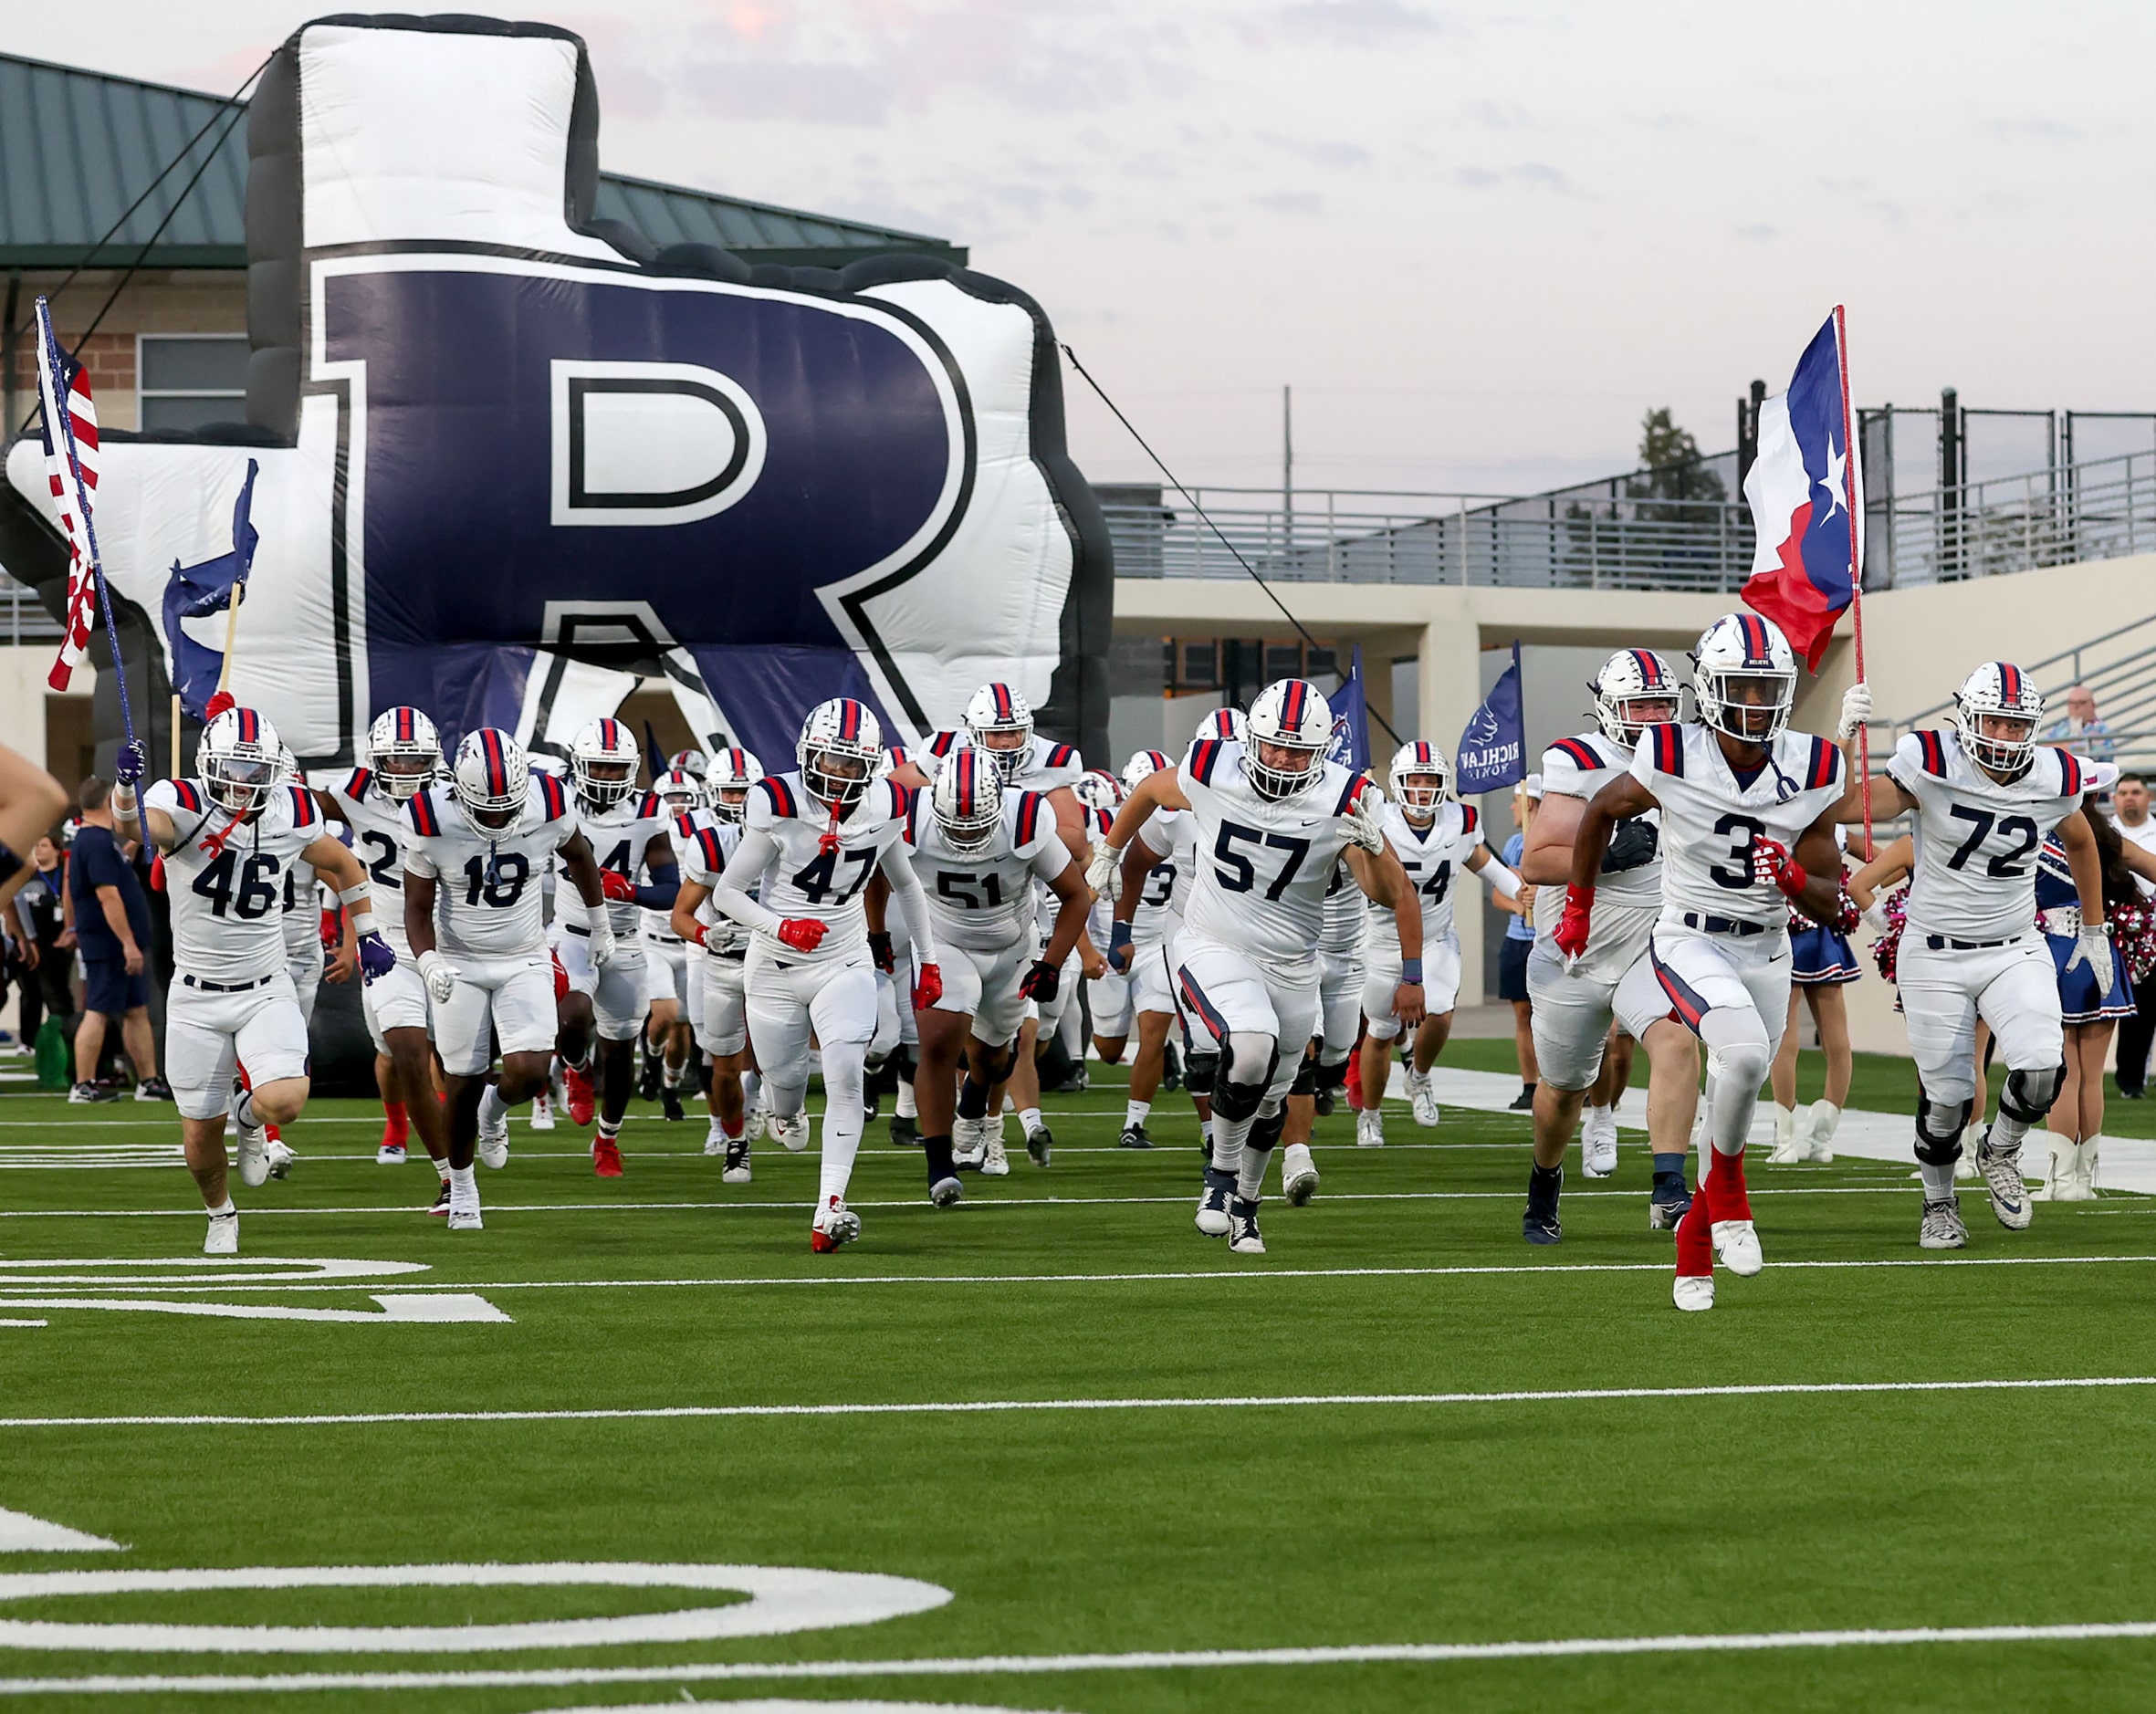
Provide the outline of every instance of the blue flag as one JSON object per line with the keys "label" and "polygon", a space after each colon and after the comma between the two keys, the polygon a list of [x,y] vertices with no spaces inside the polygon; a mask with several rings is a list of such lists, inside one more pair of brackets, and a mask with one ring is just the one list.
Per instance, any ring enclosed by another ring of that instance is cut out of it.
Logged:
{"label": "blue flag", "polygon": [[258,467],[257,461],[250,457],[242,487],[234,506],[231,551],[192,566],[172,565],[162,601],[164,626],[173,661],[173,685],[188,716],[202,721],[209,698],[215,694],[223,669],[224,653],[197,642],[184,631],[182,621],[222,614],[235,597],[244,603],[246,580],[259,538],[249,514]]}
{"label": "blue flag", "polygon": [[1327,758],[1355,773],[1366,772],[1371,765],[1366,704],[1364,686],[1361,647],[1358,643],[1354,649],[1350,673],[1332,699],[1334,716],[1332,739]]}
{"label": "blue flag", "polygon": [[1457,754],[1455,792],[1461,799],[1517,784],[1524,778],[1524,732],[1519,644],[1513,643],[1512,662],[1463,729]]}

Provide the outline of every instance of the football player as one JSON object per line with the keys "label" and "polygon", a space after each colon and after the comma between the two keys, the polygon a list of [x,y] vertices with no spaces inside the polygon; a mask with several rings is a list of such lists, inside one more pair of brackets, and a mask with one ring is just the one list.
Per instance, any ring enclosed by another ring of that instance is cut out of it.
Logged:
{"label": "football player", "polygon": [[317,794],[324,810],[351,828],[356,852],[382,899],[378,928],[397,956],[396,967],[362,988],[362,1009],[375,1051],[375,1075],[385,1111],[385,1128],[376,1156],[381,1165],[403,1165],[409,1130],[414,1127],[439,1176],[434,1211],[447,1215],[450,1176],[447,1123],[436,1099],[428,991],[406,937],[403,898],[405,846],[410,830],[403,807],[417,793],[435,782],[444,769],[440,739],[434,723],[419,709],[400,705],[379,715],[368,731],[366,760],[340,783]]}
{"label": "football player", "polygon": [[[670,904],[664,909],[640,904],[641,934],[645,956],[647,1014],[644,1033],[647,1082],[656,1077],[655,1095],[668,1122],[685,1118],[679,1092],[694,1050],[694,1022],[700,1007],[701,981],[691,987],[688,978],[689,959],[686,945],[672,929]],[[685,771],[672,770],[660,777],[647,795],[640,812],[666,825],[670,848],[673,831],[683,817],[704,814],[705,788]],[[648,870],[649,884],[639,893],[654,893],[665,884],[658,870]],[[644,1098],[654,1098],[648,1088]]]}
{"label": "football player", "polygon": [[1086,770],[1077,750],[1072,746],[1056,744],[1036,734],[1034,717],[1028,699],[1010,685],[993,682],[979,686],[968,702],[960,728],[937,732],[921,750],[894,768],[894,779],[912,790],[927,787],[945,757],[964,741],[992,754],[1008,785],[1045,795],[1074,856],[1084,862],[1090,846],[1082,807],[1073,789]]}
{"label": "football player", "polygon": [[875,778],[883,749],[875,716],[857,700],[839,697],[811,709],[797,743],[797,770],[762,779],[748,793],[743,834],[711,894],[719,913],[753,931],[746,963],[746,1018],[772,1113],[782,1125],[802,1124],[811,1032],[820,1049],[826,1097],[819,1195],[811,1232],[812,1250],[828,1252],[860,1236],[861,1221],[845,1205],[845,1193],[864,1124],[864,1058],[878,1024],[875,977],[862,896],[872,873],[885,876],[911,934],[917,974],[912,998],[916,1010],[932,1007],[943,989],[933,930],[921,889],[903,846],[908,793],[893,779]]}
{"label": "football player", "polygon": [[[1617,824],[1598,871],[1588,954],[1568,969],[1552,937],[1560,912],[1543,911],[1526,967],[1539,1079],[1533,1113],[1534,1144],[1523,1235],[1533,1244],[1558,1242],[1564,1156],[1585,1104],[1589,1121],[1581,1130],[1582,1165],[1588,1177],[1608,1176],[1616,1168],[1615,1103],[1629,1081],[1630,1053],[1612,1044],[1636,1040],[1647,1049],[1651,1070],[1647,1109],[1654,1169],[1648,1223],[1656,1229],[1674,1229],[1690,1202],[1684,1162],[1699,1083],[1698,1046],[1689,1029],[1674,1020],[1659,985],[1645,978],[1625,990],[1623,977],[1645,960],[1661,902],[1663,867],[1659,813],[1651,810]],[[1680,711],[1680,686],[1668,661],[1651,649],[1623,649],[1607,659],[1593,681],[1597,727],[1555,742],[1542,758],[1544,793],[1522,852],[1521,873],[1531,884],[1561,885],[1570,878],[1574,844],[1586,805],[1605,786],[1628,775],[1642,730],[1675,723]],[[1619,993],[1645,1000],[1645,1014],[1620,1013]]]}
{"label": "football player", "polygon": [[[1173,994],[1172,953],[1193,866],[1191,820],[1187,811],[1157,810],[1127,847],[1107,956],[1111,967],[1128,971],[1138,1049],[1130,1071],[1125,1116],[1118,1144],[1124,1148],[1148,1149],[1153,1145],[1145,1127],[1164,1073],[1168,1033],[1177,1016]],[[1126,764],[1123,777],[1126,796],[1152,773],[1175,766],[1162,751],[1147,749],[1136,752]],[[1194,1080],[1202,1075],[1195,1055],[1188,1062],[1188,1076]],[[1193,1100],[1204,1100],[1192,1082]]]}
{"label": "football player", "polygon": [[[1425,1014],[1413,1038],[1407,1077],[1416,1124],[1436,1126],[1441,1116],[1428,1074],[1448,1039],[1460,980],[1460,958],[1451,892],[1457,866],[1475,874],[1502,900],[1518,898],[1520,880],[1487,848],[1476,807],[1451,799],[1451,767],[1439,747],[1423,740],[1402,745],[1390,765],[1395,801],[1384,801],[1378,822],[1418,898],[1421,911]],[[1372,906],[1366,981],[1358,998],[1366,1026],[1361,1071],[1364,1106],[1357,1118],[1357,1145],[1382,1146],[1382,1105],[1395,1042],[1402,1027],[1390,1007],[1399,984],[1401,951],[1386,908]]]}
{"label": "football player", "polygon": [[[1953,1189],[1963,1130],[1975,1112],[1974,1028],[1982,1017],[2008,1071],[1996,1114],[1975,1154],[1994,1218],[2009,1231],[2028,1228],[2034,1210],[2019,1168],[2022,1140],[2057,1102],[2065,1076],[2060,976],[2036,920],[2036,867],[2046,837],[2056,828],[2079,901],[2068,970],[2087,964],[2098,996],[2109,992],[2115,972],[2099,859],[2081,800],[2115,781],[2117,767],[2036,743],[2046,703],[2025,671],[1999,661],[1976,667],[1957,691],[1950,726],[1906,733],[1870,793],[1873,820],[1913,816],[1913,865],[1895,973],[1920,1080],[1915,1152],[1924,1188],[1919,1242],[1923,1249],[1961,1249],[1968,1242]],[[1871,715],[1870,689],[1860,684],[1844,695],[1842,732],[1852,738]],[[1853,789],[1841,810],[1845,821],[1863,819],[1860,793]]]}
{"label": "football player", "polygon": [[[664,821],[637,799],[635,778],[643,758],[638,742],[624,723],[602,717],[587,724],[570,742],[570,767],[576,820],[598,865],[613,952],[602,966],[592,956],[594,931],[601,911],[587,909],[572,892],[556,897],[554,948],[571,991],[560,1001],[557,1047],[570,1088],[572,1119],[581,1125],[591,1114],[579,1111],[578,1085],[590,1086],[594,1029],[598,1039],[598,1125],[591,1147],[595,1175],[618,1177],[623,1172],[618,1139],[634,1079],[634,1043],[644,1026],[646,982],[639,907],[670,910],[680,880]],[[640,889],[636,877],[648,867],[652,882]]]}
{"label": "football player", "polygon": [[[1029,1000],[1052,1000],[1067,958],[1083,931],[1092,898],[1041,796],[1004,786],[994,758],[972,746],[958,746],[946,755],[930,791],[913,795],[905,836],[943,956],[943,993],[918,1016],[920,1048],[916,1088],[931,1201],[947,1207],[961,1195],[952,1151],[958,1126],[987,1176],[1008,1174],[999,1119],[989,1116],[989,1092],[1010,1075]],[[1047,887],[1058,904],[1052,933],[1043,950],[1034,936],[1036,881]],[[965,1083],[952,1098],[962,1060]]]}
{"label": "football player", "polygon": [[1650,981],[1709,1052],[1708,1133],[1694,1201],[1678,1226],[1674,1301],[1681,1311],[1713,1307],[1715,1259],[1741,1277],[1757,1273],[1764,1260],[1747,1195],[1742,1153],[1786,1016],[1790,963],[1787,902],[1818,921],[1857,922],[1841,885],[1834,828],[1847,773],[1841,751],[1826,739],[1787,730],[1798,674],[1789,643],[1771,621],[1743,611],[1720,618],[1702,633],[1693,657],[1697,720],[1644,728],[1627,772],[1600,789],[1581,815],[1565,904],[1552,943],[1575,970],[1591,949],[1596,889],[1617,825],[1659,807],[1663,897],[1644,969],[1636,966],[1620,985],[1619,1016],[1653,1009]]}
{"label": "football player", "polygon": [[1113,898],[1128,845],[1158,808],[1191,810],[1199,856],[1185,925],[1176,948],[1179,996],[1222,1055],[1213,1093],[1212,1161],[1196,1219],[1202,1233],[1227,1237],[1235,1254],[1263,1254],[1257,1208],[1270,1154],[1282,1134],[1286,1097],[1306,1045],[1317,1032],[1325,893],[1343,852],[1365,893],[1394,907],[1403,955],[1402,978],[1391,1009],[1410,1026],[1422,1020],[1421,917],[1417,898],[1378,826],[1377,800],[1365,779],[1326,759],[1333,718],[1322,693],[1305,680],[1285,678],[1259,694],[1248,717],[1248,740],[1196,742],[1178,768],[1147,776],[1124,806],[1089,865],[1088,884]]}
{"label": "football player", "polygon": [[142,762],[138,751],[123,753],[111,804],[118,838],[146,842],[163,853],[173,940],[174,972],[167,996],[166,1069],[182,1120],[185,1155],[209,1215],[204,1254],[237,1254],[239,1218],[227,1191],[225,1124],[236,1065],[246,1062],[252,1085],[237,1103],[236,1165],[243,1185],[259,1186],[271,1170],[264,1126],[292,1123],[309,1093],[308,1034],[289,970],[279,911],[284,870],[300,857],[332,885],[351,916],[360,968],[370,981],[393,968],[396,957],[375,928],[367,875],[350,849],[330,834],[309,790],[286,782],[283,746],[267,717],[237,705],[215,716],[202,730],[194,779],[163,780],[136,797]]}
{"label": "football player", "polygon": [[[705,956],[692,978],[691,1017],[699,1050],[708,1057],[711,1077],[706,1101],[711,1121],[705,1153],[723,1155],[722,1183],[750,1183],[752,1127],[747,1115],[756,1103],[757,1075],[750,1063],[746,1012],[745,967],[748,933],[713,908],[709,897],[740,839],[748,791],[764,775],[754,754],[736,747],[720,753],[707,785],[706,804],[675,822],[674,837],[680,841],[682,883],[672,910],[671,925],[682,939],[700,946]],[[806,1144],[805,1120],[780,1138],[798,1149]]]}
{"label": "football player", "polygon": [[[508,731],[479,727],[461,739],[447,780],[420,789],[405,802],[404,903],[407,935],[432,999],[435,1040],[445,1075],[450,1126],[451,1230],[480,1230],[483,1218],[473,1165],[475,1157],[495,1169],[507,1165],[508,1111],[545,1088],[558,1029],[554,971],[541,915],[542,878],[550,859],[558,858],[591,925],[582,941],[588,967],[602,971],[616,951],[602,880],[565,787],[552,774],[535,771],[523,747]],[[502,1057],[498,1082],[486,1080],[497,1038]]]}

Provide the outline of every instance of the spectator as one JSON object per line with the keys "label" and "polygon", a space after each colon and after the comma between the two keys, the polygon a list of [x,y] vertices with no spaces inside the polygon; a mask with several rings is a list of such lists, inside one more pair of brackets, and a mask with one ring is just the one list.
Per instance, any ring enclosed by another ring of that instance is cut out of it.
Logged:
{"label": "spectator", "polygon": [[31,872],[15,899],[18,940],[28,976],[22,983],[21,1034],[26,1044],[35,1044],[45,1017],[65,1019],[74,1012],[70,979],[73,971],[75,938],[65,918],[66,862],[51,836],[41,836],[33,849]]}
{"label": "spectator", "polygon": [[[2120,1097],[2127,1100],[2143,1099],[2151,1041],[2156,1040],[2156,980],[2134,987],[2135,1013],[2120,1021],[2117,1036],[2116,1078]],[[2143,775],[2130,772],[2121,774],[2113,789],[2109,817],[2123,841],[2156,854],[2156,818],[2151,817],[2149,791]],[[2136,875],[2136,883],[2144,897],[2156,894],[2156,886]]]}
{"label": "spectator", "polygon": [[2078,753],[2096,760],[2112,760],[2115,748],[2108,724],[2098,716],[2096,699],[2085,685],[2077,684],[2069,687],[2066,695],[2067,717],[2051,725],[2045,737],[2067,744]]}
{"label": "spectator", "polygon": [[69,912],[80,949],[85,980],[84,1011],[76,1037],[75,1082],[68,1098],[72,1103],[117,1100],[117,1092],[96,1079],[109,1020],[120,1019],[124,1047],[137,1074],[137,1100],[171,1100],[170,1091],[158,1076],[148,1011],[147,948],[152,938],[148,901],[140,877],[115,838],[108,782],[92,775],[80,789],[81,820],[68,867]]}
{"label": "spectator", "polygon": [[[1535,935],[1532,915],[1535,888],[1523,885],[1516,901],[1497,901],[1501,907],[1513,913],[1500,949],[1499,994],[1512,1004],[1514,1017],[1515,1048],[1523,1090],[1511,1104],[1512,1111],[1531,1112],[1539,1074],[1531,1026],[1532,1007],[1526,982],[1526,964]],[[1530,774],[1515,789],[1511,806],[1514,831],[1502,846],[1501,855],[1506,865],[1517,873],[1524,845],[1525,828],[1542,794],[1543,784],[1540,773]]]}

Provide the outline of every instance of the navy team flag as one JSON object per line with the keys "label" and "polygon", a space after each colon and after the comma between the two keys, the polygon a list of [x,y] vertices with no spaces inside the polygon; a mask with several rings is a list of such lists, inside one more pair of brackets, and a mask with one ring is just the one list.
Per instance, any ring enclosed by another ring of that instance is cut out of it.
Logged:
{"label": "navy team flag", "polygon": [[1512,644],[1512,660],[1462,732],[1456,758],[1455,795],[1463,800],[1476,794],[1517,785],[1524,777],[1524,731],[1519,643]]}
{"label": "navy team flag", "polygon": [[[1862,482],[1849,391],[1844,309],[1837,305],[1801,356],[1787,390],[1763,402],[1757,426],[1757,455],[1743,483],[1758,538],[1753,571],[1741,594],[1744,603],[1778,624],[1811,670],[1816,672],[1837,619],[1858,601],[1863,542]],[[1858,676],[1862,677],[1860,611],[1858,616]]]}
{"label": "navy team flag", "polygon": [[1372,766],[1361,646],[1355,644],[1349,674],[1331,700],[1334,715],[1332,741],[1327,751],[1328,758],[1357,774],[1367,772]]}

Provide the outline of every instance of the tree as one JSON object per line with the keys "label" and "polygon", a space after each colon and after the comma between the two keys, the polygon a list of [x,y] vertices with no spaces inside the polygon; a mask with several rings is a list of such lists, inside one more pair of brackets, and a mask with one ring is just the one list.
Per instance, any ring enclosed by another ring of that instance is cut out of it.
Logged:
{"label": "tree", "polygon": [[1674,423],[1670,408],[1666,406],[1650,408],[1643,414],[1639,449],[1640,475],[1627,480],[1626,497],[1637,504],[1634,515],[1639,521],[1667,523],[1701,518],[1698,503],[1727,501],[1726,485],[1703,457],[1692,433]]}

